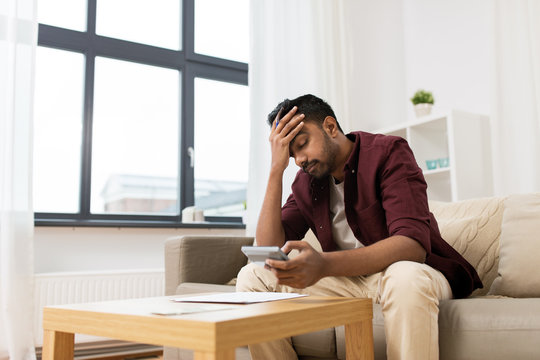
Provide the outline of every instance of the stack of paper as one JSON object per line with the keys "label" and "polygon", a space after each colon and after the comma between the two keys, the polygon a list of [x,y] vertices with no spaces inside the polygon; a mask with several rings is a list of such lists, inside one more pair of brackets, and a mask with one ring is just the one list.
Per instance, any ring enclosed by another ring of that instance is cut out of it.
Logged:
{"label": "stack of paper", "polygon": [[292,293],[259,292],[232,292],[230,293],[224,293],[205,295],[186,297],[182,297],[174,298],[173,301],[180,302],[217,303],[223,303],[246,304],[272,301],[288,299],[307,296],[302,294]]}

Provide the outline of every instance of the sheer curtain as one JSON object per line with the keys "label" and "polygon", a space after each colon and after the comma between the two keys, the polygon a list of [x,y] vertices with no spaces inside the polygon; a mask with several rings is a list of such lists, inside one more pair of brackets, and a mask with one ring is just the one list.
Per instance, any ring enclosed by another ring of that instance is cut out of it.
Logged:
{"label": "sheer curtain", "polygon": [[32,169],[32,118],[34,57],[37,40],[37,26],[34,0],[1,0],[0,5],[0,359],[20,360],[35,359],[33,336],[33,225],[31,173]]}
{"label": "sheer curtain", "polygon": [[513,193],[540,192],[540,2],[533,0],[520,0],[512,1],[498,0],[493,5],[494,37],[493,48],[494,70],[493,75],[492,112],[495,192],[501,195]]}
{"label": "sheer curtain", "polygon": [[[349,131],[349,118],[347,100],[347,74],[350,67],[347,49],[347,36],[344,26],[344,1],[306,0],[252,0],[250,4],[250,28],[251,32],[249,81],[250,87],[250,112],[251,120],[250,166],[247,199],[248,204],[247,219],[247,234],[254,235],[258,216],[264,195],[270,163],[270,155],[268,139],[269,127],[266,122],[266,115],[284,98],[293,98],[307,93],[311,93],[325,99],[333,108],[344,131]],[[284,175],[283,200],[290,192],[290,185],[298,169],[293,161]]]}

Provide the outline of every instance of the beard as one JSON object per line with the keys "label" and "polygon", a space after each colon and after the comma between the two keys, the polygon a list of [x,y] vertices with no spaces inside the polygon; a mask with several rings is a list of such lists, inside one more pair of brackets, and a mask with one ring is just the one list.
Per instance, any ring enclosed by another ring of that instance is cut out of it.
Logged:
{"label": "beard", "polygon": [[324,137],[323,150],[323,154],[327,157],[323,160],[313,160],[308,162],[302,166],[302,170],[317,179],[323,179],[329,176],[336,168],[336,159],[338,152],[338,145],[333,143],[328,135],[323,130]]}

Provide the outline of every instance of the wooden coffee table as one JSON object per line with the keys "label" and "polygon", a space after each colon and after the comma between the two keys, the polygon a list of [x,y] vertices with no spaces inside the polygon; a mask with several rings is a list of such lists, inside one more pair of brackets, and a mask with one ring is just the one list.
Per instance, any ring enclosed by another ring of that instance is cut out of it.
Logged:
{"label": "wooden coffee table", "polygon": [[73,359],[74,347],[74,333],[80,333],[136,342],[182,348],[194,350],[195,360],[234,360],[236,347],[268,341],[337,326],[345,325],[347,359],[373,359],[372,308],[372,301],[368,299],[310,296],[292,299],[246,305],[233,305],[229,309],[172,316],[152,315],[154,311],[165,308],[169,309],[183,305],[171,302],[171,297],[150,298],[45,307],[43,313],[44,340],[42,356],[42,360],[58,360]]}

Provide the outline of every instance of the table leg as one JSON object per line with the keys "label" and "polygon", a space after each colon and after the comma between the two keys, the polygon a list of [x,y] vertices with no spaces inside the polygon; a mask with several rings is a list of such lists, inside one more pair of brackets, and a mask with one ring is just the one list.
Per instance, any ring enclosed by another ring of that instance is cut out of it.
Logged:
{"label": "table leg", "polygon": [[212,352],[194,351],[194,360],[235,360],[235,348],[227,350]]}
{"label": "table leg", "polygon": [[44,330],[44,334],[42,352],[42,360],[73,360],[74,356],[74,333],[68,333],[51,330]]}
{"label": "table leg", "polygon": [[346,359],[360,359],[373,360],[374,358],[373,338],[372,319],[362,321],[345,325],[346,356]]}

